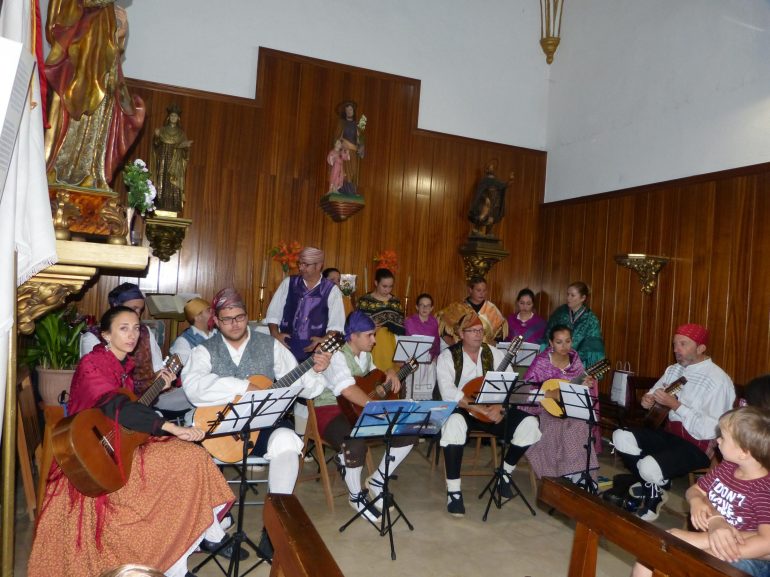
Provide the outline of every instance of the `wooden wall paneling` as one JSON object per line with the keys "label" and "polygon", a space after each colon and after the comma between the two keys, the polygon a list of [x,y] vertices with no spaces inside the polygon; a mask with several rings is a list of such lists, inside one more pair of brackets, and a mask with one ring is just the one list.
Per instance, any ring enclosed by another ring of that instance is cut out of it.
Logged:
{"label": "wooden wall paneling", "polygon": [[745,362],[742,367],[743,383],[755,376],[770,372],[770,290],[770,269],[767,265],[770,261],[770,237],[767,233],[767,223],[770,212],[770,195],[766,193],[770,188],[770,172],[756,176],[756,193],[754,197],[754,223],[749,261],[750,270],[749,277],[750,287],[746,297],[738,302],[737,306],[747,308],[746,334],[744,342],[745,354]]}

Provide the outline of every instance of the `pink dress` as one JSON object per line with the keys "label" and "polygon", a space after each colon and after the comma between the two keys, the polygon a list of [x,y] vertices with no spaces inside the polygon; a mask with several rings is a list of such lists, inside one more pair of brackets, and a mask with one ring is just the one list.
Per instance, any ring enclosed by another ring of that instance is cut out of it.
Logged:
{"label": "pink dress", "polygon": [[[522,410],[539,416],[542,438],[528,449],[526,455],[537,477],[558,477],[582,472],[586,465],[586,451],[585,447],[588,437],[588,426],[586,422],[570,418],[557,418],[539,407],[522,407]],[[584,375],[584,367],[575,350],[569,352],[570,364],[564,369],[559,369],[550,363],[550,348],[535,357],[524,379],[534,383],[540,383],[550,379],[570,380]],[[600,449],[600,430],[597,425],[594,429],[595,439],[589,469],[594,470],[598,469],[597,453]],[[599,394],[595,384],[590,393],[594,397]]]}

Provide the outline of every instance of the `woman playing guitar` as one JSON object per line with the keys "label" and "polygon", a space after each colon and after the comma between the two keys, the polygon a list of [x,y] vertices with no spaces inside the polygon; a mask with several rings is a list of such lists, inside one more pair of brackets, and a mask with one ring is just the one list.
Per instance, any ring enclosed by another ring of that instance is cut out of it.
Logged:
{"label": "woman playing guitar", "polygon": [[[133,467],[125,466],[127,481],[123,487],[112,493],[93,498],[80,494],[56,465],[51,469],[29,561],[28,574],[32,577],[49,576],[54,566],[56,573],[73,577],[90,577],[123,563],[136,562],[163,569],[167,575],[185,575],[186,558],[202,536],[213,541],[222,540],[224,533],[214,514],[222,515],[233,499],[232,492],[204,449],[192,443],[203,438],[203,430],[168,423],[146,406],[130,401],[119,389],[135,390],[132,375],[134,364],[128,353],[134,350],[139,337],[140,321],[134,310],[118,306],[107,311],[101,319],[101,334],[107,344],[98,346],[81,360],[73,379],[69,412],[74,413],[95,407],[118,421],[112,443],[120,467],[120,440],[131,435],[131,430],[160,435],[166,432],[174,437],[156,441],[152,438],[133,453]],[[175,376],[165,368],[159,375],[169,385]]]}
{"label": "woman playing guitar", "polygon": [[[540,419],[541,441],[528,450],[527,457],[538,478],[545,476],[565,476],[578,475],[585,468],[586,458],[586,450],[584,446],[588,435],[588,426],[586,422],[574,419],[554,417],[541,407],[524,407],[523,410],[538,415]],[[525,381],[541,383],[550,379],[569,380],[585,376],[585,369],[577,353],[572,347],[572,331],[567,325],[555,325],[549,333],[549,347],[535,358],[525,376]],[[598,394],[598,387],[596,379],[587,376],[582,384],[590,386],[590,394],[594,399]],[[600,447],[598,439],[595,443],[596,451],[592,452],[590,469],[598,469],[598,463],[596,455]],[[558,399],[560,392],[556,389],[545,393],[546,399]]]}

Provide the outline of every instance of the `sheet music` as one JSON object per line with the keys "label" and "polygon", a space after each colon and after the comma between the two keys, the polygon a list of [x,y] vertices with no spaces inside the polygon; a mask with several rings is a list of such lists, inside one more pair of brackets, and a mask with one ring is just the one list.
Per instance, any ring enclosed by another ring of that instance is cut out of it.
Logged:
{"label": "sheet music", "polygon": [[435,340],[435,337],[420,335],[411,335],[409,336],[397,336],[396,349],[394,355],[393,360],[397,362],[405,362],[413,357],[421,364],[426,364],[432,362],[429,354]]}
{"label": "sheet music", "polygon": [[[246,392],[237,403],[233,404],[230,413],[221,421],[216,429],[210,433],[213,435],[239,433],[247,422],[249,422],[249,430],[254,430],[272,427],[293,403],[304,387],[301,385],[294,385],[290,387]],[[261,406],[257,415],[251,417],[255,410]]]}
{"label": "sheet music", "polygon": [[352,430],[351,437],[375,437],[385,435],[390,425],[388,421],[398,414],[398,420],[393,426],[392,435],[396,436],[413,435],[434,435],[438,433],[445,422],[457,406],[457,402],[432,401],[393,400],[387,401],[378,401],[367,403]]}
{"label": "sheet music", "polygon": [[[526,367],[530,366],[535,357],[539,352],[540,346],[534,343],[522,342],[520,347],[514,358],[513,363],[516,366],[522,366]],[[497,348],[505,352],[510,345],[510,341],[502,341],[497,344]]]}
{"label": "sheet music", "polygon": [[591,396],[591,389],[589,386],[561,381],[560,386],[563,405],[567,416],[573,418],[588,421],[591,419],[591,415],[593,412],[593,420],[598,421],[594,408],[595,397]]}
{"label": "sheet music", "polygon": [[475,401],[475,404],[500,404],[504,402],[508,392],[516,381],[518,376],[516,373],[510,372],[488,371],[484,377],[484,381]]}

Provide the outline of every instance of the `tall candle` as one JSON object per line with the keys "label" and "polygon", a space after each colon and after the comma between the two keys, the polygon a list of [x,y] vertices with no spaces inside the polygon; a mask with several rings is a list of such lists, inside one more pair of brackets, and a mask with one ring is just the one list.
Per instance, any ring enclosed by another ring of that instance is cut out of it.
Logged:
{"label": "tall candle", "polygon": [[411,275],[409,275],[407,281],[406,287],[405,296],[408,297],[410,291],[411,283]]}
{"label": "tall candle", "polygon": [[364,266],[364,284],[363,291],[364,295],[368,290],[369,286],[368,279],[368,270],[366,266]]}
{"label": "tall candle", "polygon": [[261,277],[260,287],[265,287],[266,285],[267,267],[268,263],[267,259],[264,259],[262,268]]}

